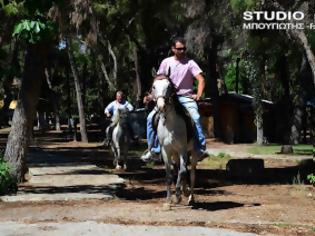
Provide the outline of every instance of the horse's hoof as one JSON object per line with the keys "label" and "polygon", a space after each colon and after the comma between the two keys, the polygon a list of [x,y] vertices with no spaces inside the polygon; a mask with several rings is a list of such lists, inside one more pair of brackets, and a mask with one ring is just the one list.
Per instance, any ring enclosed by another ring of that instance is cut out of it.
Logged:
{"label": "horse's hoof", "polygon": [[123,166],[124,171],[125,170],[127,170],[127,165],[125,163]]}
{"label": "horse's hoof", "polygon": [[119,165],[116,165],[116,169],[119,170],[123,168]]}
{"label": "horse's hoof", "polygon": [[171,209],[171,203],[167,202],[168,203],[164,203],[162,209],[165,211],[170,211]]}
{"label": "horse's hoof", "polygon": [[190,188],[186,186],[184,186],[182,190],[183,191],[183,195],[186,197],[189,197],[190,195]]}
{"label": "horse's hoof", "polygon": [[190,195],[188,201],[188,205],[192,206],[195,202],[193,195]]}
{"label": "horse's hoof", "polygon": [[182,197],[180,196],[174,196],[173,194],[172,199],[172,201],[171,202],[175,203],[173,204],[178,204],[182,201]]}

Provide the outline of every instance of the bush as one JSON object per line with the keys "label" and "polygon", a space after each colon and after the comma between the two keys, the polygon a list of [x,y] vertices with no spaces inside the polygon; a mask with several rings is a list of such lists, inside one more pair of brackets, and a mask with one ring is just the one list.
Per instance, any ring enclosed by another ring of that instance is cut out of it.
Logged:
{"label": "bush", "polygon": [[14,180],[10,174],[10,167],[8,163],[3,159],[3,156],[0,152],[0,195],[5,195],[3,194],[15,192],[17,191],[17,182]]}
{"label": "bush", "polygon": [[315,174],[309,174],[307,177],[307,178],[311,184],[315,185]]}
{"label": "bush", "polygon": [[221,159],[227,158],[225,159],[229,159],[232,157],[230,156],[231,155],[221,152],[216,156],[219,158],[223,158]]}

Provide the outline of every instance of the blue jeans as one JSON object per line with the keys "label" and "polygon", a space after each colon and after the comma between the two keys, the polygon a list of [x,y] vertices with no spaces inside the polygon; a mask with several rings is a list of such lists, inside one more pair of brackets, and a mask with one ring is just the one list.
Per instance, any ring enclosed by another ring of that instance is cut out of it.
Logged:
{"label": "blue jeans", "polygon": [[[200,151],[204,151],[206,148],[206,142],[205,138],[200,121],[200,115],[198,111],[198,107],[196,102],[191,98],[182,96],[178,96],[179,101],[186,109],[189,113],[191,117],[194,122],[196,131],[195,134],[196,135],[195,140],[195,145],[196,149]],[[147,136],[148,146],[151,152],[158,153],[160,153],[160,147],[158,139],[156,133],[153,128],[152,119],[154,115],[157,111],[155,107],[149,114],[147,118]]]}

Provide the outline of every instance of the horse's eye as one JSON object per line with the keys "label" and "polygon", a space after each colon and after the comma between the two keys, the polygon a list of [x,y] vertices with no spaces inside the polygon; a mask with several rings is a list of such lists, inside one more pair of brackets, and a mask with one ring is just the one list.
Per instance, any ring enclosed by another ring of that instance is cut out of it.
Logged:
{"label": "horse's eye", "polygon": [[155,86],[153,86],[152,89],[153,91],[155,88]]}

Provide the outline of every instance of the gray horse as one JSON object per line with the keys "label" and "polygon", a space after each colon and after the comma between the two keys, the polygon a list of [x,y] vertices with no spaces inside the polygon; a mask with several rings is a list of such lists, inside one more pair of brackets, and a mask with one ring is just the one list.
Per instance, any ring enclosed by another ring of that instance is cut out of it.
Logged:
{"label": "gray horse", "polygon": [[[157,118],[154,120],[158,120],[157,125],[157,134],[161,147],[161,152],[163,160],[165,164],[167,185],[167,201],[166,206],[169,207],[172,201],[171,193],[172,175],[172,164],[175,163],[178,168],[178,173],[176,185],[176,194],[175,203],[179,203],[181,200],[181,193],[183,189],[185,195],[189,195],[188,204],[192,204],[194,202],[194,198],[193,194],[195,181],[195,171],[198,159],[198,156],[194,146],[193,124],[185,109],[178,101],[174,86],[168,77],[159,75],[155,79],[152,86],[152,94],[157,104]],[[190,177],[190,191],[187,190],[187,179],[188,173],[187,166],[190,161],[190,168],[191,166]],[[191,158],[189,159],[188,152]]]}
{"label": "gray horse", "polygon": [[[124,108],[120,108],[115,115],[114,120],[116,124],[111,134],[112,135],[110,144],[112,152],[113,152],[114,156],[113,165],[114,165],[116,169],[121,169],[123,166],[123,169],[127,169],[127,159],[129,147],[129,141],[131,137],[130,132],[129,116],[129,112],[128,109]],[[108,134],[109,126],[106,131],[107,135]]]}

